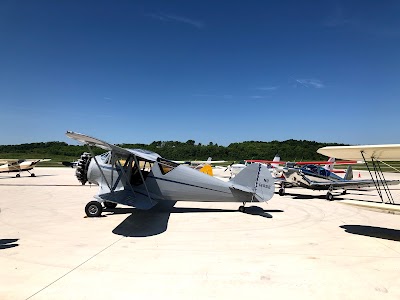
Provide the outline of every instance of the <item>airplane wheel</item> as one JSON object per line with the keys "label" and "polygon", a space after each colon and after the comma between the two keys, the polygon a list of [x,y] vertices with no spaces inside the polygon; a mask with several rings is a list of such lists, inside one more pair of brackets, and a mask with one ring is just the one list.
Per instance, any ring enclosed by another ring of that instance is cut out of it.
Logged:
{"label": "airplane wheel", "polygon": [[342,193],[342,195],[346,195],[347,194],[347,190],[344,190]]}
{"label": "airplane wheel", "polygon": [[86,205],[85,209],[86,215],[89,217],[99,217],[101,214],[103,209],[101,203],[100,203],[97,201],[91,201]]}
{"label": "airplane wheel", "polygon": [[117,203],[106,201],[104,201],[104,206],[107,208],[112,208],[110,209],[116,208],[117,204]]}
{"label": "airplane wheel", "polygon": [[16,174],[16,178],[19,178],[20,176],[20,174]]}
{"label": "airplane wheel", "polygon": [[37,176],[33,173],[32,172],[30,176],[32,177],[34,177]]}
{"label": "airplane wheel", "polygon": [[278,193],[280,196],[284,196],[285,194],[285,190],[282,188],[280,188]]}
{"label": "airplane wheel", "polygon": [[239,209],[240,212],[245,212],[245,210],[246,210],[244,206],[240,206]]}
{"label": "airplane wheel", "polygon": [[326,199],[330,201],[334,200],[333,199],[333,193],[332,195],[329,191],[326,195]]}

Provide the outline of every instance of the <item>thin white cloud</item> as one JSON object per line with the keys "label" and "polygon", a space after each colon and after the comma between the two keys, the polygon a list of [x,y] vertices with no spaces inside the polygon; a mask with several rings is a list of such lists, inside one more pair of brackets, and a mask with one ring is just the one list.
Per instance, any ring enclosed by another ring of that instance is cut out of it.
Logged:
{"label": "thin white cloud", "polygon": [[276,90],[280,87],[278,86],[267,86],[263,87],[258,87],[256,88],[257,90],[268,91]]}
{"label": "thin white cloud", "polygon": [[316,79],[295,79],[296,82],[305,87],[310,88],[310,87],[317,88],[324,88],[325,86],[320,80]]}
{"label": "thin white cloud", "polygon": [[255,95],[251,96],[252,99],[262,99],[267,98],[265,96]]}
{"label": "thin white cloud", "polygon": [[150,14],[146,14],[146,16],[162,21],[167,22],[174,22],[186,24],[194,27],[198,29],[201,29],[205,27],[205,25],[203,22],[189,18],[181,16],[174,15],[162,13],[152,13]]}

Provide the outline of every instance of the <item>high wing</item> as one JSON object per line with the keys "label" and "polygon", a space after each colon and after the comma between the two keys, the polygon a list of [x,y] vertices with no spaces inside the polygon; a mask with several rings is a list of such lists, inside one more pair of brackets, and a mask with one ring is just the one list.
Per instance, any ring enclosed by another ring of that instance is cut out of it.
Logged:
{"label": "high wing", "polygon": [[84,144],[86,144],[90,146],[95,146],[108,151],[113,151],[117,154],[123,157],[127,157],[132,154],[126,149],[125,149],[108,143],[99,139],[95,138],[82,134],[69,131],[67,131],[66,135],[70,138],[78,141]]}
{"label": "high wing", "polygon": [[82,143],[87,144],[90,146],[95,146],[105,150],[112,151],[116,154],[122,158],[126,158],[132,155],[132,154],[139,157],[143,158],[149,161],[155,161],[161,156],[156,153],[141,149],[126,149],[106,142],[99,139],[88,136],[83,134],[67,131],[66,135],[72,139],[76,140]]}
{"label": "high wing", "polygon": [[369,145],[347,146],[330,146],[321,148],[316,151],[319,153],[328,156],[349,160],[363,160],[370,161],[374,160],[385,161],[400,161],[400,144],[386,144],[384,145]]}

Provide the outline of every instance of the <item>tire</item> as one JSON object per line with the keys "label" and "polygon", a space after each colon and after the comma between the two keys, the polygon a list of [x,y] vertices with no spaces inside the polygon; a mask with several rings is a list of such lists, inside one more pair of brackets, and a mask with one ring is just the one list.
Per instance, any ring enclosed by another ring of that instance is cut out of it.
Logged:
{"label": "tire", "polygon": [[99,217],[101,214],[103,209],[101,203],[100,203],[97,201],[91,201],[86,205],[85,209],[85,212],[88,217]]}
{"label": "tire", "polygon": [[116,208],[117,204],[117,203],[106,201],[104,201],[104,205],[106,208],[110,208],[111,209]]}
{"label": "tire", "polygon": [[36,177],[37,176],[33,173],[32,172],[30,176],[32,177]]}
{"label": "tire", "polygon": [[329,191],[326,196],[326,198],[328,201],[332,201],[333,199],[333,193],[332,195]]}
{"label": "tire", "polygon": [[245,212],[245,210],[246,210],[244,206],[240,206],[239,209],[240,212]]}
{"label": "tire", "polygon": [[282,188],[280,188],[278,193],[280,196],[284,196],[285,194],[285,190]]}
{"label": "tire", "polygon": [[20,174],[16,174],[16,178],[19,178],[20,176]]}

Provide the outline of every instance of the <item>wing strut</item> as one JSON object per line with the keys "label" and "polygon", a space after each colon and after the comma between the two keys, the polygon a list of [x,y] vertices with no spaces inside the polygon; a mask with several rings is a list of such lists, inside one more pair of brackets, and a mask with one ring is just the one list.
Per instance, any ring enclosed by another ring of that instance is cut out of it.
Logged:
{"label": "wing strut", "polygon": [[137,165],[139,169],[139,173],[142,181],[146,190],[148,197],[150,201],[151,204],[153,202],[147,187],[145,180],[141,171],[139,163],[136,157],[136,155],[134,155],[135,164]]}
{"label": "wing strut", "polygon": [[394,201],[393,197],[391,193],[388,185],[385,178],[380,166],[379,161],[374,159],[374,157],[371,157],[372,167],[373,167],[372,172],[370,168],[371,167],[369,167],[364,155],[364,151],[360,151],[361,154],[364,160],[365,165],[366,165],[378,193],[382,201],[382,203],[384,202],[382,188],[386,193],[388,199],[388,203],[393,204],[395,204]]}

